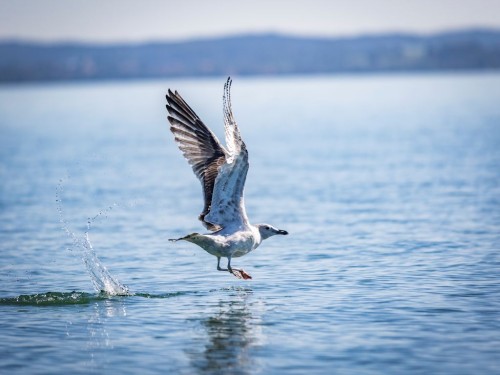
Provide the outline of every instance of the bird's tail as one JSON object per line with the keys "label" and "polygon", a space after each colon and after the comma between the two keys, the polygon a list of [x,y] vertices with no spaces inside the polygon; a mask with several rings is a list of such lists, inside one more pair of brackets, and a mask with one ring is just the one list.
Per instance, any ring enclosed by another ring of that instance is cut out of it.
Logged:
{"label": "bird's tail", "polygon": [[197,233],[193,233],[186,235],[186,236],[175,239],[168,239],[168,241],[173,242],[175,242],[183,240],[187,240],[187,241],[191,238],[196,235],[200,235]]}

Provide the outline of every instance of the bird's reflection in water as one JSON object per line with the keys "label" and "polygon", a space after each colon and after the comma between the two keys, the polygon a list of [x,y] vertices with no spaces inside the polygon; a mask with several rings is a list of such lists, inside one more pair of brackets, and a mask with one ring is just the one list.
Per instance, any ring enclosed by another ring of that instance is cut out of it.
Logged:
{"label": "bird's reflection in water", "polygon": [[249,291],[236,291],[236,294],[229,295],[220,300],[216,308],[217,313],[201,321],[202,326],[207,335],[204,339],[204,352],[188,353],[191,358],[191,364],[198,373],[205,374],[246,374],[255,373],[256,367],[256,361],[252,358],[251,351],[261,340],[260,325],[252,313],[248,304]]}

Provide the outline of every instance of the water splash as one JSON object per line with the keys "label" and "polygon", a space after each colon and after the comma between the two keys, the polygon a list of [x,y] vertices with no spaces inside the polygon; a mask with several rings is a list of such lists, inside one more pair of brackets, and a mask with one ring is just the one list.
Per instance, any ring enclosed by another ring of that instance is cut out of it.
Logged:
{"label": "water splash", "polygon": [[82,259],[90,276],[94,289],[99,293],[105,293],[109,295],[129,295],[129,289],[114,278],[98,258],[90,240],[89,234],[91,227],[95,220],[113,209],[113,205],[101,211],[95,216],[87,220],[87,229],[82,236],[77,236],[74,232],[70,230],[64,215],[62,204],[63,179],[61,179],[56,189],[56,201],[62,227],[65,232],[72,240],[74,248],[78,249]]}
{"label": "water splash", "polygon": [[83,249],[82,258],[90,275],[95,290],[99,292],[104,292],[110,295],[129,295],[129,290],[126,286],[122,284],[112,276],[104,265],[100,262],[90,241],[88,230],[86,231],[83,238],[80,242],[81,248]]}

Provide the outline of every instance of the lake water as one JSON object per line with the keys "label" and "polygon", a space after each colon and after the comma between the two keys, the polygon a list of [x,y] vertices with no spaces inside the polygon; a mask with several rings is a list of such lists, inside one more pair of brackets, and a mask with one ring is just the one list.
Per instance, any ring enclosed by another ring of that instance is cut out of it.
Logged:
{"label": "lake water", "polygon": [[[168,132],[164,94],[169,87],[179,91],[209,126],[222,137],[222,91],[225,78],[122,82],[0,85],[0,372],[4,374],[333,374],[500,374],[500,74],[333,76],[266,78],[233,77],[233,109],[251,156],[246,189],[247,210],[252,223],[268,222],[291,233],[266,240],[255,252],[232,261],[254,277],[247,282],[216,270],[216,259],[190,243],[171,243],[166,240],[203,229],[196,218],[202,208],[201,188]],[[127,297],[97,293],[103,288],[128,287]]]}

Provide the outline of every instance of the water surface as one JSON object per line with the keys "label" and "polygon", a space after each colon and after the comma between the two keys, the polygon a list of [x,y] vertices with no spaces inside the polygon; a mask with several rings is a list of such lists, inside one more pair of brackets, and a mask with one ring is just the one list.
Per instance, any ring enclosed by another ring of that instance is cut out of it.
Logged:
{"label": "water surface", "polygon": [[[445,373],[477,374],[500,373],[500,342],[500,74],[459,75],[328,76],[283,78],[234,78],[232,107],[251,155],[246,189],[247,211],[252,222],[267,222],[291,232],[289,236],[271,238],[253,253],[234,261],[254,277],[246,282],[216,270],[216,259],[189,243],[169,243],[167,239],[202,230],[196,218],[202,208],[201,187],[173,142],[166,119],[164,95],[168,87],[179,90],[206,123],[222,136],[222,90],[224,78],[181,80],[0,86],[0,346],[0,372],[14,374],[70,373],[291,374],[354,373],[358,374]],[[129,289],[129,296],[114,296],[98,292],[105,267],[115,282]]]}

